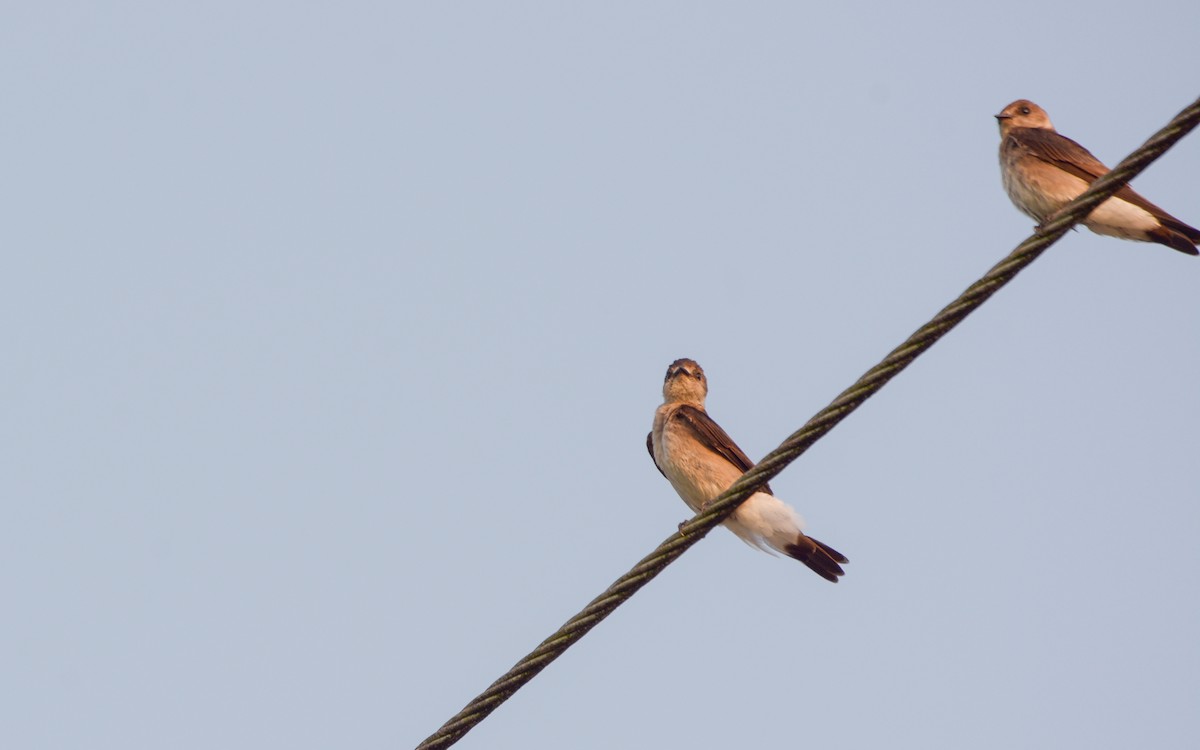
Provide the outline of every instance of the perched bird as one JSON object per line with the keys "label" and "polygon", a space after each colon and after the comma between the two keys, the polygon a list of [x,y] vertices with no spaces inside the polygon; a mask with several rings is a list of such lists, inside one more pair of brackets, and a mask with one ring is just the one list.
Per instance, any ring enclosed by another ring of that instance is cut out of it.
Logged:
{"label": "perched bird", "polygon": [[[656,466],[692,510],[699,512],[712,502],[754,464],[705,410],[707,382],[703,369],[692,359],[678,359],[668,367],[663,387],[664,403],[656,410],[652,431],[647,437],[647,447]],[[832,548],[802,533],[802,520],[791,507],[775,497],[765,484],[760,490],[749,498],[724,522],[725,526],[745,542],[764,550],[781,552],[802,562],[823,578],[835,583],[845,573],[838,563],[848,563],[847,558]]]}
{"label": "perched bird", "polygon": [[[1110,170],[1081,145],[1056,132],[1046,112],[1033,102],[1022,99],[1009,104],[996,117],[1001,135],[1000,158],[1003,185],[1010,198],[1018,209],[1042,223],[1054,212],[1081,194],[1095,180]],[[1178,220],[1125,186],[1091,212],[1082,223],[1095,233],[1126,239],[1158,243],[1191,255],[1200,254],[1196,247],[1200,242],[1200,231]]]}

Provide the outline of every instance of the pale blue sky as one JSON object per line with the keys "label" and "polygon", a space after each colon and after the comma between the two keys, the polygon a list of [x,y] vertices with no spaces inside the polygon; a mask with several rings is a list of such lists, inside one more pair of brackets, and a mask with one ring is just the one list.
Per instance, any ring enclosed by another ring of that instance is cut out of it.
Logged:
{"label": "pale blue sky", "polygon": [[[1059,129],[1114,164],[1198,95],[1200,5],[1178,2],[1051,4],[551,3],[23,3],[0,11],[5,273],[0,278],[3,523],[0,527],[0,734],[10,748],[413,747],[690,515],[653,466],[643,447],[667,363],[684,355],[702,362],[711,382],[710,411],[753,458],[767,452],[1018,243],[1032,228],[1000,189],[993,113],[1020,96],[1044,105]],[[1200,735],[1200,439],[1200,259],[1080,231],[1069,236],[771,484],[851,563],[837,587],[717,530],[461,741],[460,748],[771,747],[870,748],[1187,747]],[[1135,182],[1135,188],[1185,221],[1200,223],[1200,137],[1193,134]]]}

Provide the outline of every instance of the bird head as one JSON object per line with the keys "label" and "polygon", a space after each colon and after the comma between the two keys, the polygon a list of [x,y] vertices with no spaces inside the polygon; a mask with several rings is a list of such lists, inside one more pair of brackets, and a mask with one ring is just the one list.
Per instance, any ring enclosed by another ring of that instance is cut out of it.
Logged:
{"label": "bird head", "polygon": [[682,358],[676,360],[669,366],[664,380],[663,391],[664,398],[669,402],[681,402],[697,404],[703,407],[707,392],[707,381],[702,367],[692,359]]}
{"label": "bird head", "polygon": [[1020,99],[1006,106],[1000,113],[995,115],[999,125],[1002,138],[1013,128],[1029,128],[1055,130],[1046,112],[1036,104],[1028,100]]}

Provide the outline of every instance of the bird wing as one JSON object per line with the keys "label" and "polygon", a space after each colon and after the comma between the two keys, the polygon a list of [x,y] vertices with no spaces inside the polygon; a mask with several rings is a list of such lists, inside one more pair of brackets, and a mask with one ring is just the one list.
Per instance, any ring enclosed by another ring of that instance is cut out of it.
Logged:
{"label": "bird wing", "polygon": [[[1028,154],[1079,178],[1090,184],[1110,170],[1085,148],[1071,139],[1051,130],[1036,128],[1020,128],[1010,135]],[[1168,225],[1177,225],[1195,232],[1192,228],[1186,225],[1146,199],[1126,185],[1115,193],[1116,197],[1145,210]]]}
{"label": "bird wing", "polygon": [[655,465],[662,475],[666,478],[666,474],[657,463],[657,459],[655,457],[653,445],[653,433],[652,431],[647,434],[646,442],[646,446],[651,458]]}
{"label": "bird wing", "polygon": [[[703,410],[690,405],[682,405],[673,412],[671,419],[684,428],[705,448],[725,459],[744,473],[752,468],[754,464],[721,427]],[[759,491],[773,495],[769,485],[763,485]]]}
{"label": "bird wing", "polygon": [[1085,148],[1071,139],[1051,130],[1040,128],[1018,128],[1009,135],[1029,154],[1045,162],[1055,166],[1089,183],[1106,173],[1110,170]]}

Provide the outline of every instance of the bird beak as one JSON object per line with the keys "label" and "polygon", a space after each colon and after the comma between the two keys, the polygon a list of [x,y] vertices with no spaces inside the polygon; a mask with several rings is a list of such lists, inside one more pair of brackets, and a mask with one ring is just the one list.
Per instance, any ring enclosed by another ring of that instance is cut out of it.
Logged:
{"label": "bird beak", "polygon": [[1003,121],[1004,120],[1011,119],[1012,115],[1001,113],[993,116],[999,121]]}

